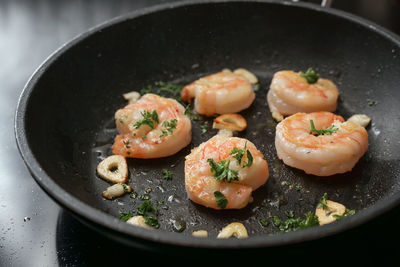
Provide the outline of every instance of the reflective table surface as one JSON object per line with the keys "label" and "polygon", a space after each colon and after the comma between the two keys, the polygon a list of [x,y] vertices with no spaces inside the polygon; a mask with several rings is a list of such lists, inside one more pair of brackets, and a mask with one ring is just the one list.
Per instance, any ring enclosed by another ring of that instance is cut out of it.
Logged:
{"label": "reflective table surface", "polygon": [[[152,263],[185,262],[189,264],[197,257],[193,255],[185,256],[178,252],[170,253],[143,251],[127,247],[109,240],[83,225],[46,195],[31,177],[18,152],[15,141],[13,128],[15,108],[24,85],[35,70],[53,51],[73,37],[106,20],[144,7],[173,1],[153,0],[149,1],[139,0],[134,1],[124,0],[105,1],[97,0],[68,0],[58,1],[45,0],[29,1],[2,0],[0,4],[0,173],[0,266],[85,266],[113,264],[134,264],[142,261]],[[257,250],[249,254],[253,258],[259,258],[262,263],[269,263],[276,259],[283,263],[300,263],[315,262],[315,255],[327,255],[326,261],[342,264],[343,260],[368,263],[386,261],[391,265],[395,265],[395,250],[399,250],[398,240],[400,236],[399,226],[400,220],[400,206],[385,215],[355,229],[322,239],[286,247]],[[333,6],[367,18],[400,34],[400,1],[373,1],[369,0],[351,1],[333,1]],[[212,261],[247,260],[239,255],[218,257],[214,253]],[[196,255],[201,258],[206,255]]]}

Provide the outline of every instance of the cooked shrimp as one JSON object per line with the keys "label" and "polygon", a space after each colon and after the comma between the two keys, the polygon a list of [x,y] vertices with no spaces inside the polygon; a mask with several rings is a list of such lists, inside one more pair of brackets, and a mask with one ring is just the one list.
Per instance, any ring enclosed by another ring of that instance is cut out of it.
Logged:
{"label": "cooked shrimp", "polygon": [[[186,157],[185,166],[185,183],[187,192],[190,199],[194,202],[215,209],[239,209],[245,207],[248,203],[252,201],[251,193],[262,185],[267,181],[269,174],[267,161],[263,157],[262,153],[255,147],[253,143],[242,138],[221,136],[218,135],[205,142],[195,149]],[[228,182],[229,178],[219,180],[214,176],[217,172],[211,170],[212,162],[217,163],[226,163],[225,167],[225,171],[236,173],[236,179],[233,179]],[[227,201],[226,206],[218,205],[215,192],[220,191],[225,197]],[[242,151],[241,157],[236,153],[232,153],[239,150]]]}
{"label": "cooked shrimp", "polygon": [[267,97],[267,101],[274,118],[278,121],[282,120],[284,116],[291,115],[300,112],[305,112],[307,113],[321,111],[328,111],[332,112],[336,110],[339,91],[333,82],[327,79],[317,78],[320,76],[316,76],[311,85],[301,72],[297,73],[292,71],[284,71],[280,71],[274,74]]}
{"label": "cooked shrimp", "polygon": [[182,100],[188,102],[193,98],[195,98],[195,109],[197,113],[209,116],[216,114],[236,113],[249,107],[255,99],[255,93],[249,80],[243,75],[228,71],[224,71],[204,77],[203,77],[184,87],[181,93]]}
{"label": "cooked shrimp", "polygon": [[327,176],[339,173],[344,173],[352,170],[352,169],[368,148],[368,135],[366,129],[351,120],[345,122],[342,117],[329,112],[316,112],[307,114],[303,113],[298,113],[287,118],[277,125],[275,141],[278,156],[287,165],[303,170],[307,173],[322,176]]}
{"label": "cooked shrimp", "polygon": [[114,140],[113,153],[126,157],[141,158],[158,158],[173,155],[186,146],[191,142],[191,124],[190,120],[184,113],[184,107],[173,99],[161,97],[154,94],[146,94],[137,101],[117,111],[115,117],[117,129],[119,133]]}

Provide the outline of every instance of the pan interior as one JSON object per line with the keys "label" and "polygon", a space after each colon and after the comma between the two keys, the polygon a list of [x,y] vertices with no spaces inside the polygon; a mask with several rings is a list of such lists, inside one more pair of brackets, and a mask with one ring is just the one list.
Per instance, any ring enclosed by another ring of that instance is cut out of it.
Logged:
{"label": "pan interior", "polygon": [[[216,236],[220,228],[233,221],[243,221],[251,236],[279,232],[272,224],[264,228],[258,221],[275,215],[285,220],[287,211],[293,210],[296,217],[313,210],[324,193],[328,193],[329,198],[357,211],[370,207],[380,199],[399,192],[399,158],[400,144],[396,135],[400,131],[399,100],[400,47],[371,29],[330,14],[294,6],[246,2],[191,5],[162,10],[132,19],[125,19],[97,31],[71,46],[50,64],[35,84],[27,105],[25,126],[29,145],[41,167],[60,187],[84,203],[117,217],[123,212],[133,211],[144,202],[139,198],[150,188],[150,201],[159,208],[160,231],[175,231],[177,225],[185,224],[186,228],[181,234],[190,236],[193,230],[206,229],[211,237]],[[112,201],[104,200],[100,194],[110,185],[96,176],[96,165],[111,153],[111,145],[116,134],[114,112],[127,104],[122,97],[123,93],[139,90],[158,81],[186,84],[202,76],[228,68],[244,67],[256,74],[260,81],[256,99],[250,108],[240,113],[247,119],[248,128],[237,136],[249,139],[266,157],[270,170],[270,177],[267,183],[253,193],[254,201],[242,210],[215,211],[192,203],[187,197],[184,185],[184,157],[194,148],[214,135],[216,130],[211,129],[212,119],[203,117],[201,121],[193,121],[193,137],[190,145],[171,157],[149,160],[129,159],[129,184],[138,195],[135,199],[127,195]],[[336,113],[346,118],[356,113],[366,114],[372,118],[372,123],[368,128],[370,147],[351,173],[323,178],[307,175],[303,172],[284,165],[277,157],[274,145],[275,124],[265,101],[273,73],[282,69],[303,70],[313,66],[323,77],[333,80],[338,86],[340,93],[339,105]],[[162,169],[173,171],[173,180],[163,178]],[[201,132],[207,122],[209,127],[206,133]]]}

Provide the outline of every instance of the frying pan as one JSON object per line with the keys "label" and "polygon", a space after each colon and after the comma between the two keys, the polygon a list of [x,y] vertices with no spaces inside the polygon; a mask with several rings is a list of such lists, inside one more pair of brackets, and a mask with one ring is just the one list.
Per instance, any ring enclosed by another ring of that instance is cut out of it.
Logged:
{"label": "frying pan", "polygon": [[[40,186],[56,201],[83,222],[109,237],[133,246],[148,248],[182,247],[191,248],[246,248],[276,246],[320,238],[355,227],[391,209],[400,203],[400,176],[399,151],[400,117],[398,113],[400,94],[400,41],[397,36],[374,24],[344,12],[319,7],[311,4],[268,1],[192,1],[163,5],[128,14],[105,23],[79,36],[55,52],[39,67],[25,87],[19,101],[15,122],[16,139],[22,156],[32,175]],[[119,213],[135,210],[143,201],[126,195],[114,201],[103,200],[101,193],[109,185],[96,175],[96,166],[104,158],[111,155],[112,142],[116,132],[113,116],[116,110],[127,105],[121,94],[139,89],[158,81],[186,84],[202,76],[228,68],[248,68],[259,77],[260,83],[255,102],[241,113],[248,121],[248,129],[236,135],[249,139],[263,152],[269,164],[270,177],[267,183],[253,193],[254,201],[242,210],[213,210],[194,204],[187,198],[184,186],[184,157],[195,147],[217,133],[210,127],[212,118],[203,117],[202,121],[193,121],[193,136],[191,144],[176,154],[167,158],[146,160],[128,159],[130,175],[129,183],[139,196],[151,187],[150,199],[153,203],[162,202],[168,209],[159,208],[160,229],[151,231],[131,226],[119,220]],[[266,105],[266,96],[273,73],[281,69],[305,70],[312,66],[324,77],[331,79],[339,86],[340,96],[337,113],[347,118],[354,113],[365,113],[373,119],[368,129],[370,146],[367,152],[351,172],[324,178],[308,175],[301,171],[284,165],[277,157],[274,145],[275,124]],[[273,224],[266,227],[260,225],[259,220],[277,216],[284,220],[291,209],[297,217],[314,210],[319,200],[326,191],[329,198],[357,211],[355,215],[328,225],[281,234]],[[215,238],[221,228],[234,220],[242,222],[249,232],[250,238],[221,240]],[[191,232],[199,229],[208,230],[210,238],[192,238]],[[172,181],[164,180],[161,171],[164,167],[174,173]],[[203,134],[201,127],[207,121],[210,129]],[[185,231],[177,232],[177,225],[185,225]]]}

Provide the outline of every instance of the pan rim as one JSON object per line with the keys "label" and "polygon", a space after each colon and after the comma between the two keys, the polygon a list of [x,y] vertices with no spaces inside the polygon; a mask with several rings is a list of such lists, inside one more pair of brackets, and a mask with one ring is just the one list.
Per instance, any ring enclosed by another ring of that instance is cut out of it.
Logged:
{"label": "pan rim", "polygon": [[253,1],[237,0],[214,0],[208,1],[192,0],[158,5],[128,13],[109,20],[82,33],[63,45],[49,56],[36,70],[28,80],[19,98],[14,121],[14,130],[18,149],[30,173],[42,189],[53,199],[63,207],[82,218],[114,232],[125,239],[131,238],[145,240],[155,244],[191,247],[232,249],[280,246],[318,239],[351,229],[385,213],[400,204],[400,192],[385,197],[347,219],[332,224],[306,229],[301,231],[285,233],[284,235],[253,236],[246,239],[229,239],[225,240],[215,239],[203,239],[165,231],[152,231],[130,226],[116,218],[79,200],[60,187],[41,167],[31,150],[27,138],[25,124],[27,107],[31,94],[42,75],[63,53],[86,38],[104,29],[129,20],[170,9],[188,6],[215,3],[238,3],[251,2],[293,6],[309,9],[319,12],[324,12],[352,22],[369,29],[388,39],[400,47],[400,37],[388,30],[374,23],[367,20],[340,10],[324,8],[311,3],[293,2],[285,2],[273,0],[257,0]]}

